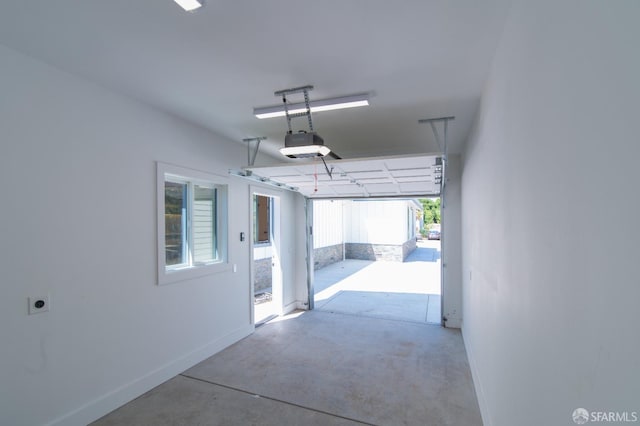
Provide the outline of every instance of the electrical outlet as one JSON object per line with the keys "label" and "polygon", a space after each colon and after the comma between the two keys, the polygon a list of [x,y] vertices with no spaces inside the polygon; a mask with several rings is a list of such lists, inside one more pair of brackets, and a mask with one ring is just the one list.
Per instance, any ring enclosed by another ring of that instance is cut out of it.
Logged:
{"label": "electrical outlet", "polygon": [[34,297],[28,297],[28,314],[31,315],[45,312],[49,311],[50,307],[50,299],[48,293],[47,295]]}

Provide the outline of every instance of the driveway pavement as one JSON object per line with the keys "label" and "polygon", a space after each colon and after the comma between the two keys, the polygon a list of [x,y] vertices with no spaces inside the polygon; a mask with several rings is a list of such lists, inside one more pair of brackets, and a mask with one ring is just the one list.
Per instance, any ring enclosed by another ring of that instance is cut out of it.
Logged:
{"label": "driveway pavement", "polygon": [[317,310],[415,322],[440,324],[440,300],[441,296],[440,279],[440,241],[420,240],[417,249],[403,262],[364,261],[351,259],[335,263],[316,271],[314,277],[315,306]]}

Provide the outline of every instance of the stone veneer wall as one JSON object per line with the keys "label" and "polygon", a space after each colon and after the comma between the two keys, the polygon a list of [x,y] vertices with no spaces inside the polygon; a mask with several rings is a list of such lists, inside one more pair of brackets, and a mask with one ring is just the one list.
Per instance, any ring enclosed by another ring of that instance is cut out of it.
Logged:
{"label": "stone veneer wall", "polygon": [[259,293],[264,290],[272,288],[272,260],[269,256],[268,258],[259,259],[254,261],[254,293]]}
{"label": "stone veneer wall", "polygon": [[417,247],[417,240],[416,238],[412,238],[405,242],[402,247],[403,247],[403,261],[407,258],[409,254],[413,252]]}
{"label": "stone veneer wall", "polygon": [[343,261],[343,244],[341,243],[335,245],[314,249],[314,270],[317,270],[336,262]]}
{"label": "stone veneer wall", "polygon": [[400,245],[377,244],[361,243],[346,243],[346,258],[350,259],[392,261],[403,262],[406,258],[416,247],[416,239],[411,239]]}

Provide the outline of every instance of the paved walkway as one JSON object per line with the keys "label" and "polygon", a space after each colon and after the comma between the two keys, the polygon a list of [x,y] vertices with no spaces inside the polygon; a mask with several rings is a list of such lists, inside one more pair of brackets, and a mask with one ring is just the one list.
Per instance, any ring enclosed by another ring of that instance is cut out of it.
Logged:
{"label": "paved walkway", "polygon": [[314,277],[315,309],[326,311],[424,323],[440,323],[440,301],[441,297],[440,282],[440,241],[419,241],[417,249],[403,262],[380,262],[357,260],[348,260],[336,263],[316,271]]}

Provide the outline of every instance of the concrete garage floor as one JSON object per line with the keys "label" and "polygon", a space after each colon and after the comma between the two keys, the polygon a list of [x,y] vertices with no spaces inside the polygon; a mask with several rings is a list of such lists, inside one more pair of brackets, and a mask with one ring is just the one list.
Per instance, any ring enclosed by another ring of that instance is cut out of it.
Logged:
{"label": "concrete garage floor", "polygon": [[316,311],[295,313],[276,319],[257,329],[255,333],[183,373],[94,423],[98,426],[115,425],[339,425],[369,424],[382,425],[482,425],[463,342],[459,331],[426,324]]}
{"label": "concrete garage floor", "polygon": [[314,272],[315,309],[325,311],[417,322],[439,324],[441,320],[440,253],[440,241],[418,240],[416,249],[402,262],[367,261],[350,259],[332,264]]}

